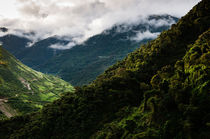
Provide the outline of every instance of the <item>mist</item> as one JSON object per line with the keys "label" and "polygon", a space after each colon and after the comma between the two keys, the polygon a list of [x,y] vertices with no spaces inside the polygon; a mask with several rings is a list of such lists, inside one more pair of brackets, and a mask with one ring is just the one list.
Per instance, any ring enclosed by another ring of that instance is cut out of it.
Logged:
{"label": "mist", "polygon": [[[13,11],[18,13],[18,16],[12,17],[3,16],[5,15],[0,16],[0,26],[9,28],[11,30],[9,32],[0,34],[2,36],[9,33],[28,38],[33,42],[53,36],[57,36],[62,37],[72,42],[66,45],[66,48],[61,44],[57,44],[49,47],[57,49],[71,49],[74,45],[83,43],[87,39],[108,29],[115,25],[120,24],[126,24],[130,25],[139,23],[140,22],[148,22],[146,19],[148,15],[155,15],[168,14],[173,16],[180,17],[186,14],[193,6],[197,4],[201,0],[173,0],[169,1],[165,0],[99,0],[33,0],[13,0],[16,5]],[[149,21],[155,26],[159,26],[165,24],[173,24],[168,21],[159,21],[157,24],[156,21]],[[0,2],[0,4],[6,3],[6,1]],[[23,32],[33,32],[33,34],[27,33]],[[148,35],[148,32],[145,33]]]}

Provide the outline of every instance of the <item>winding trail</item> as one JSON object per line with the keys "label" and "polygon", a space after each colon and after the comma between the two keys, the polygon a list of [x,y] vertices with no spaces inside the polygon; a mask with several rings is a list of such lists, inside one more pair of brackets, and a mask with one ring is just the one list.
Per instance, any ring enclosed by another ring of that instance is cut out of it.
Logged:
{"label": "winding trail", "polygon": [[[30,88],[30,83],[29,83],[24,79],[20,77],[19,79],[24,86],[30,91],[31,91],[32,95],[35,93],[33,92],[31,86]],[[35,80],[37,79],[33,79],[33,81]]]}

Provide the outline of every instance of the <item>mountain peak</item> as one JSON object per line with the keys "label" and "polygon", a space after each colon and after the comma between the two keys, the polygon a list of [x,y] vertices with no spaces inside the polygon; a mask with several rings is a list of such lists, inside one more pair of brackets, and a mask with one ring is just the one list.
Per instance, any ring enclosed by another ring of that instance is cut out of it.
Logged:
{"label": "mountain peak", "polygon": [[5,27],[0,27],[0,32],[4,32],[4,33],[8,32],[8,29]]}
{"label": "mountain peak", "polygon": [[[210,7],[210,0],[203,0],[197,5],[185,16],[180,19],[177,24],[173,25],[170,29],[161,33],[158,38],[142,46],[130,54],[124,59],[110,67],[93,82],[82,87],[76,87],[75,93],[66,94],[60,99],[44,107],[41,111],[34,114],[19,117],[6,121],[0,121],[0,135],[4,138],[103,138],[131,138],[135,139],[142,138],[162,138],[166,139],[171,138],[209,138],[210,132],[210,105],[209,88],[210,84],[209,75],[209,69],[210,65],[209,60],[210,47],[209,42],[209,32],[210,17],[209,13]],[[79,60],[76,64],[80,64]],[[101,59],[106,59],[102,56]]]}

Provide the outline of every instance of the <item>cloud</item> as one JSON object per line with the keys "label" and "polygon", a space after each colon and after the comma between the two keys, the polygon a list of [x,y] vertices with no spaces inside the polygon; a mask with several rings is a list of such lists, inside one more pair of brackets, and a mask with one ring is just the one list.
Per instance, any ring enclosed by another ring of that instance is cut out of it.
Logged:
{"label": "cloud", "polygon": [[[74,43],[82,43],[87,39],[92,36],[100,33],[116,24],[134,24],[138,22],[143,21],[148,15],[159,14],[168,14],[179,17],[184,15],[196,4],[201,0],[159,0],[153,1],[155,0],[16,0],[16,8],[15,13],[19,12],[19,17],[0,17],[0,26],[4,26],[15,30],[23,30],[27,32],[33,32],[36,34],[25,36],[31,38],[34,42],[40,39],[43,39],[51,36],[55,36],[65,37],[68,41],[73,40]],[[155,21],[156,20],[149,22],[155,26],[159,26],[163,24],[168,23],[168,21]],[[57,49],[59,45],[53,47]],[[6,2],[0,2],[0,5]],[[72,48],[70,46],[65,48]],[[14,31],[13,33],[19,33]]]}
{"label": "cloud", "polygon": [[130,38],[130,40],[136,41],[139,42],[145,39],[154,39],[161,33],[159,32],[151,33],[151,32],[147,30],[148,31],[142,32],[138,32],[136,35],[136,36]]}
{"label": "cloud", "polygon": [[56,44],[50,45],[49,48],[51,48],[61,50],[70,49],[76,45],[77,44],[73,42],[69,42],[67,45],[58,43]]}
{"label": "cloud", "polygon": [[149,20],[149,19],[141,21],[144,22],[147,24],[149,24],[149,25],[157,28],[163,26],[171,26],[171,25],[176,23],[176,22],[173,18],[169,17],[169,19],[164,18],[166,19],[160,19],[156,20],[156,19]]}

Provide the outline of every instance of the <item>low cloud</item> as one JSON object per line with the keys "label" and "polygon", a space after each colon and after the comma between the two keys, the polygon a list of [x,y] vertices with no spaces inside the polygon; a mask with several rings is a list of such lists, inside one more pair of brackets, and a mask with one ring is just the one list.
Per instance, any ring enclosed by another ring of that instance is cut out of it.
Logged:
{"label": "low cloud", "polygon": [[151,33],[151,32],[147,30],[148,31],[142,32],[138,32],[136,35],[136,36],[130,38],[130,40],[134,41],[139,42],[145,39],[154,39],[161,33],[159,32]]}
{"label": "low cloud", "polygon": [[[16,2],[16,11],[14,11],[19,13],[19,17],[11,18],[13,17],[0,17],[0,26],[4,26],[10,28],[14,30],[12,33],[29,38],[34,42],[38,40],[46,38],[52,36],[59,36],[64,38],[68,40],[73,40],[74,43],[79,44],[83,42],[92,36],[100,33],[116,24],[134,24],[145,20],[148,15],[161,14],[167,14],[175,16],[180,17],[184,15],[196,4],[201,0],[170,0],[172,1],[164,0],[121,0],[55,0],[12,0]],[[153,20],[149,22],[150,24],[158,27],[164,24],[168,24],[168,21],[157,21]],[[50,48],[56,48],[57,50],[60,45],[60,49],[64,49],[63,45],[56,44]],[[29,35],[16,30],[21,30],[27,32],[34,32],[34,35]],[[65,48],[71,48],[72,44],[70,45]],[[4,4],[1,1],[0,4]]]}
{"label": "low cloud", "polygon": [[169,19],[161,19],[155,20],[157,19],[147,20],[149,19],[143,21],[145,22],[151,26],[158,28],[158,27],[165,26],[171,26],[171,25],[176,23],[176,21],[171,17],[167,18]]}
{"label": "low cloud", "polygon": [[32,47],[36,42],[31,41],[33,42],[28,42],[26,46],[27,47]]}
{"label": "low cloud", "polygon": [[76,45],[77,44],[73,42],[69,42],[67,45],[58,43],[56,44],[50,45],[49,48],[61,50],[70,49]]}

